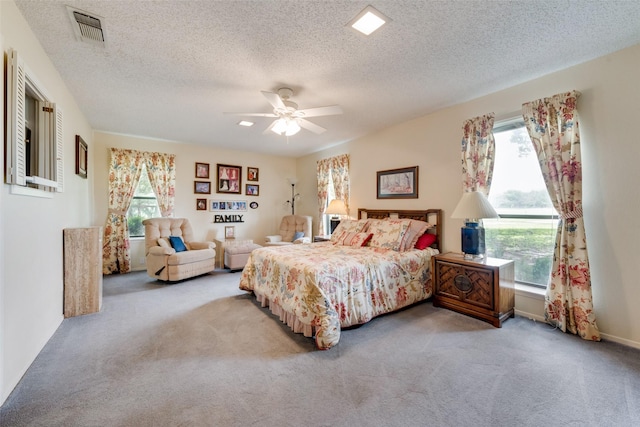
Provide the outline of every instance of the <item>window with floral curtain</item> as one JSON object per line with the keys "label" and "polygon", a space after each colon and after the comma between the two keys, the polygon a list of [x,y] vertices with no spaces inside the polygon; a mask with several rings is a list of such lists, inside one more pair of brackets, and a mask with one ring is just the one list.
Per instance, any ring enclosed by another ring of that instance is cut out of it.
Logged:
{"label": "window with floral curtain", "polygon": [[318,201],[318,223],[319,225],[318,234],[323,235],[327,233],[323,219],[324,212],[329,202],[328,197],[330,185],[332,187],[335,198],[343,201],[348,211],[349,207],[350,190],[349,167],[350,158],[348,154],[344,154],[333,157],[320,160],[317,163]]}
{"label": "window with floral curtain", "polygon": [[173,215],[175,186],[175,155],[149,152],[141,152],[134,150],[112,148],[109,173],[109,200],[107,217],[104,232],[103,255],[103,274],[122,273],[128,273],[131,269],[130,246],[127,216],[144,164],[146,165],[147,173],[158,202],[162,217]]}
{"label": "window with floral curtain", "polygon": [[579,126],[577,107],[578,92],[573,91],[523,104],[523,115],[527,129],[535,149],[546,186],[554,206],[560,216],[557,232],[550,282],[547,288],[545,299],[545,317],[548,322],[557,326],[564,332],[568,331],[585,339],[600,341],[600,335],[596,324],[592,299],[590,273],[582,206],[582,171]]}

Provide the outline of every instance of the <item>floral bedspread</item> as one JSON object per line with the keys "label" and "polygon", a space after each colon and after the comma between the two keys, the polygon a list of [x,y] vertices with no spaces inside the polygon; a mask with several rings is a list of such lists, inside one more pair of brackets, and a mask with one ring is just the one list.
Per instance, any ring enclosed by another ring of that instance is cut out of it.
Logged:
{"label": "floral bedspread", "polygon": [[367,322],[376,316],[396,310],[427,298],[431,295],[430,262],[431,256],[438,253],[436,249],[415,250],[400,252],[388,249],[365,247],[336,246],[329,242],[260,248],[253,251],[243,271],[239,285],[241,289],[254,292],[274,302],[287,312],[292,313],[303,323],[315,327],[316,346],[320,349],[328,349],[339,342],[341,328]]}

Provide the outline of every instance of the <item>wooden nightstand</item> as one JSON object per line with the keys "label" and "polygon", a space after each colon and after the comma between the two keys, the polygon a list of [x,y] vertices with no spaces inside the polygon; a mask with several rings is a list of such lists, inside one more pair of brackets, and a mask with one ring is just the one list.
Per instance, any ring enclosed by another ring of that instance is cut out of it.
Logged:
{"label": "wooden nightstand", "polygon": [[318,235],[320,236],[315,236],[313,237],[313,241],[314,243],[319,242],[323,242],[330,241],[331,237],[331,235],[326,235],[322,236]]}
{"label": "wooden nightstand", "polygon": [[501,327],[503,321],[510,317],[514,317],[515,288],[514,283],[514,261],[492,258],[485,258],[477,261],[473,260],[465,260],[463,254],[447,253],[432,257],[432,275],[434,290],[433,304],[482,319],[497,327]]}

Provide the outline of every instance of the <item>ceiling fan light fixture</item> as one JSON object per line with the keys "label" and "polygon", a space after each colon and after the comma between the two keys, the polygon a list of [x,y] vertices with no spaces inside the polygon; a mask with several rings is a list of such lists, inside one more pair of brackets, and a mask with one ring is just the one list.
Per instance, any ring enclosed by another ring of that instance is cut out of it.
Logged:
{"label": "ceiling fan light fixture", "polygon": [[271,128],[273,132],[279,135],[283,135],[290,136],[297,134],[301,129],[299,125],[296,120],[281,118],[276,120]]}
{"label": "ceiling fan light fixture", "polygon": [[290,120],[288,124],[287,125],[287,129],[285,133],[286,136],[291,136],[297,134],[301,129],[301,128],[298,123],[294,120]]}
{"label": "ceiling fan light fixture", "polygon": [[368,36],[390,20],[390,19],[373,7],[369,5],[358,14],[348,25],[360,32]]}

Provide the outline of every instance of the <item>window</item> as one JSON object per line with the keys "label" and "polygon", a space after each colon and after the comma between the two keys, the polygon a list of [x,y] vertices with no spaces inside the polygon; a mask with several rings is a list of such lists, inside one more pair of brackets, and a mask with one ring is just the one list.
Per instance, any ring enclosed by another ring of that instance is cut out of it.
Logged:
{"label": "window", "polygon": [[515,260],[516,281],[540,287],[546,287],[551,270],[558,218],[557,213],[553,207],[545,185],[534,149],[523,122],[522,118],[496,123],[493,130],[496,143],[494,170],[489,199],[501,218],[484,220],[488,256]]}
{"label": "window", "polygon": [[148,177],[146,167],[143,163],[140,179],[136,188],[133,199],[127,214],[127,219],[130,237],[144,237],[144,227],[142,223],[145,219],[156,218],[161,216],[157,200]]}
{"label": "window", "polygon": [[[63,192],[63,151],[62,112],[50,98],[15,51],[11,50],[8,54],[7,65],[7,111],[6,144],[7,155],[6,182],[17,186],[41,190]],[[29,194],[25,192],[17,191],[18,193]]]}

